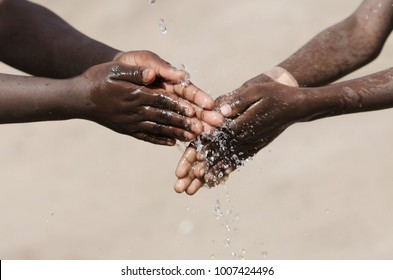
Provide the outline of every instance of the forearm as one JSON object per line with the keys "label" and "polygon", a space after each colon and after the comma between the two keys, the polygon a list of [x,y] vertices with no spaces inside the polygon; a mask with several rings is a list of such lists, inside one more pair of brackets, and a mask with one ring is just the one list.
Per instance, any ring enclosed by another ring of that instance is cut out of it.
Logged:
{"label": "forearm", "polygon": [[377,57],[392,29],[392,23],[393,13],[392,0],[365,0],[351,16],[331,27],[321,32],[296,52],[287,59],[278,65],[288,71],[295,79],[299,86],[319,86],[327,84],[336,80],[368,63]]}
{"label": "forearm", "polygon": [[30,77],[0,74],[0,123],[14,123],[40,121],[61,120],[84,117],[83,107],[86,102],[83,97],[75,87],[72,79],[68,79],[58,80],[46,78]]}
{"label": "forearm", "polygon": [[21,0],[4,0],[0,4],[0,60],[16,68],[33,75],[56,78],[65,78],[78,75],[91,66],[112,60],[119,51],[90,38],[79,32],[49,10],[36,4]]}
{"label": "forearm", "polygon": [[389,108],[393,108],[393,68],[392,68],[364,77],[322,87],[302,89],[305,94],[303,106],[308,111],[307,116],[304,120],[307,121],[332,116],[360,112],[364,112]]}

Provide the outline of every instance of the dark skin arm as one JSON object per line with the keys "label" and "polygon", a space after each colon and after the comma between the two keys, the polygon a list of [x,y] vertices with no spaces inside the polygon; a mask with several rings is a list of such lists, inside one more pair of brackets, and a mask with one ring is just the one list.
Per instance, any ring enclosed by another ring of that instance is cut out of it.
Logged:
{"label": "dark skin arm", "polygon": [[[229,126],[218,130],[219,135],[225,135],[214,139],[201,139],[204,146],[198,154],[195,148],[189,147],[181,158],[176,171],[177,180],[175,184],[175,191],[193,194],[206,183],[213,186],[225,181],[229,174],[239,166],[240,162],[254,155],[292,124],[301,121],[308,121],[333,115],[388,108],[392,107],[391,96],[392,92],[390,77],[392,69],[380,73],[344,84],[329,86],[325,88],[306,89],[294,88],[272,82],[271,77],[262,74],[250,80],[237,90],[216,99],[216,105],[228,119]],[[300,86],[320,86],[336,80],[373,60],[379,53],[392,29],[393,13],[393,0],[365,0],[351,16],[339,23],[323,31],[286,60],[278,65],[290,72]],[[362,100],[361,107],[359,104],[358,100]]]}
{"label": "dark skin arm", "polygon": [[104,44],[92,39],[81,33],[67,23],[51,11],[37,4],[22,0],[1,0],[0,5],[0,60],[10,65],[27,73],[37,76],[56,78],[66,78],[78,75],[88,68],[94,65],[106,62],[111,61],[119,51]]}
{"label": "dark skin arm", "polygon": [[[132,51],[123,53],[118,50],[92,39],[81,33],[46,8],[23,0],[0,0],[0,59],[12,66],[30,74],[53,79],[19,77],[10,75],[1,75],[1,82],[0,93],[2,97],[0,113],[0,123],[76,118],[81,117],[93,120],[118,132],[135,135],[124,127],[125,123],[113,120],[113,116],[117,114],[116,110],[122,110],[121,102],[114,102],[120,98],[113,93],[108,92],[104,95],[108,100],[101,100],[102,115],[75,115],[73,106],[69,107],[68,102],[78,103],[78,95],[72,95],[75,101],[64,99],[64,89],[60,80],[54,80],[75,77],[94,65],[113,60],[131,66],[122,77],[131,84],[126,86],[134,88],[144,85],[143,91],[154,96],[135,94],[139,98],[136,107],[128,110],[134,113],[138,111],[138,106],[151,106],[147,100],[154,100],[156,110],[161,109],[161,118],[167,122],[160,124],[166,126],[164,131],[172,130],[176,127],[186,131],[185,136],[180,137],[178,132],[171,136],[166,132],[161,135],[166,137],[164,142],[174,144],[175,139],[188,141],[206,129],[222,124],[223,118],[219,113],[212,111],[214,104],[213,99],[190,82],[185,87],[183,82],[187,79],[187,73],[178,70],[152,52],[146,51]],[[41,105],[39,111],[28,111],[33,107],[24,105],[30,104],[33,100]],[[148,118],[152,109],[141,112],[142,117]],[[91,79],[98,83],[101,81],[92,76]],[[111,112],[107,111],[109,104],[112,104]],[[180,114],[183,119],[183,124],[179,123]],[[59,89],[59,94],[55,94],[55,89]],[[185,111],[178,108],[189,108]],[[52,108],[56,102],[56,110]],[[60,106],[63,101],[65,106]],[[92,73],[91,69],[86,73]],[[66,86],[70,84],[68,80]]]}
{"label": "dark skin arm", "polygon": [[[241,114],[236,117],[228,123],[227,127],[218,129],[220,136],[211,139],[204,144],[199,153],[196,153],[194,148],[189,147],[179,163],[176,173],[178,179],[175,185],[175,191],[180,192],[186,191],[187,194],[194,194],[206,183],[211,186],[224,182],[232,171],[241,165],[248,158],[253,156],[272,141],[288,127],[296,122],[305,122],[338,115],[384,109],[393,107],[393,67],[381,72],[364,77],[323,87],[305,88],[291,87],[273,82],[241,88],[236,94],[253,96],[255,102]],[[238,113],[243,108],[235,107],[233,112]]]}
{"label": "dark skin arm", "polygon": [[[152,52],[146,51],[132,51],[122,53],[118,50],[92,39],[81,33],[45,7],[23,0],[0,0],[0,60],[27,73],[37,76],[55,78],[69,78],[80,74],[90,67],[102,63],[114,60],[128,64],[153,69],[144,79],[142,85],[149,84],[155,82],[155,86],[160,85],[165,89],[168,84],[175,85],[184,82],[187,78],[187,73],[178,70]],[[188,91],[198,91],[198,100],[188,100],[195,104],[198,110],[204,109],[211,110],[215,107],[213,100],[205,93],[190,83]],[[182,91],[177,94],[182,95]]]}
{"label": "dark skin arm", "polygon": [[[195,116],[201,117],[191,104],[186,102],[179,102],[179,97],[172,92],[158,88],[153,89],[135,85],[142,82],[142,75],[134,74],[139,71],[132,66],[115,62],[93,66],[77,77],[66,79],[56,79],[36,77],[29,77],[0,74],[0,123],[12,123],[53,120],[62,120],[78,118],[94,121],[117,132],[129,135],[139,139],[162,145],[175,145],[175,139],[183,141],[189,141],[202,131],[202,124]],[[189,99],[197,98],[190,93]]]}
{"label": "dark skin arm", "polygon": [[[322,31],[289,57],[278,65],[291,73],[300,86],[319,86],[328,84],[367,64],[376,58],[379,54],[386,40],[390,34],[393,28],[393,0],[365,0],[361,4],[349,17],[338,23]],[[259,83],[271,80],[266,75],[261,74],[246,83]]]}

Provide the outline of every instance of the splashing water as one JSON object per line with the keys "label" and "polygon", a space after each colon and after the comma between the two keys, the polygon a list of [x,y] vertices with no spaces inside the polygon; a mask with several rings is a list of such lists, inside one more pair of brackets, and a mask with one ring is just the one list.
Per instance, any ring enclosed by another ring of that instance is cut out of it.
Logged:
{"label": "splashing water", "polygon": [[237,229],[236,224],[239,219],[239,213],[233,209],[231,198],[230,200],[228,189],[224,186],[226,191],[225,194],[225,199],[217,199],[214,205],[213,213],[216,220],[220,220],[220,223],[224,231],[224,237],[221,244],[225,248],[229,250],[228,253],[234,258],[239,259],[243,259],[246,251],[243,246],[243,248],[237,250],[233,244],[232,239],[236,233]]}
{"label": "splashing water", "polygon": [[215,215],[216,219],[220,219],[223,215],[223,213],[221,209],[221,205],[219,200],[216,200],[216,202],[214,208],[214,217]]}
{"label": "splashing water", "polygon": [[184,73],[185,71],[185,78],[182,82],[181,80],[181,85],[184,87],[188,86],[190,83],[191,76],[187,68],[184,64],[181,64],[180,68]]}
{"label": "splashing water", "polygon": [[230,245],[230,238],[226,238],[224,241],[224,247],[229,247]]}
{"label": "splashing water", "polygon": [[183,152],[185,151],[187,146],[186,145],[184,142],[181,142],[177,141],[175,147],[176,145],[176,147],[181,153],[185,153]]}
{"label": "splashing water", "polygon": [[167,25],[164,19],[161,18],[159,21],[159,27],[160,31],[162,34],[166,34],[167,32]]}
{"label": "splashing water", "polygon": [[206,142],[209,142],[213,144],[213,149],[204,151],[202,155],[205,159],[206,164],[209,168],[215,165],[216,161],[223,161],[225,162],[221,170],[220,170],[211,178],[212,182],[216,183],[217,185],[223,183],[223,179],[225,176],[225,170],[231,167],[235,167],[237,170],[240,167],[244,166],[246,162],[253,158],[245,158],[244,152],[236,152],[235,147],[230,143],[236,143],[236,136],[235,132],[231,129],[229,125],[232,120],[226,120],[225,124],[215,130],[212,134],[202,133],[193,143],[195,147],[197,152],[201,152],[203,147]]}

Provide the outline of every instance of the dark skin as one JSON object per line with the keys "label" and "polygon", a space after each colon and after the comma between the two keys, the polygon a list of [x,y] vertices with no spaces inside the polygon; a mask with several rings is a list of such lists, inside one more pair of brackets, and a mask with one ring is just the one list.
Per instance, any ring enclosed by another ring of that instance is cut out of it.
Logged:
{"label": "dark skin", "polygon": [[211,97],[191,83],[183,84],[187,79],[187,73],[176,69],[151,51],[136,51],[122,52],[90,38],[78,31],[46,8],[23,0],[0,0],[0,60],[35,77],[0,74],[0,123],[11,123],[81,118],[93,121],[121,133],[156,144],[167,145],[174,145],[176,140],[191,141],[204,130],[211,130],[213,126],[221,125],[223,121],[222,115],[214,111],[214,102]]}
{"label": "dark skin", "polygon": [[228,120],[227,129],[219,128],[225,136],[213,139],[199,139],[204,144],[198,153],[193,146],[187,148],[177,167],[175,188],[176,192],[185,192],[191,195],[196,193],[205,183],[212,187],[225,181],[233,170],[239,167],[238,158],[241,162],[254,155],[272,141],[288,127],[296,122],[305,122],[336,115],[384,109],[393,107],[393,68],[388,69],[368,76],[331,85],[326,85],[359,68],[371,61],[378,55],[393,27],[393,0],[365,0],[350,17],[320,33],[298,51],[278,65],[291,73],[301,87],[292,87],[275,82],[269,77],[263,74],[252,79],[236,90],[217,99],[216,105]]}

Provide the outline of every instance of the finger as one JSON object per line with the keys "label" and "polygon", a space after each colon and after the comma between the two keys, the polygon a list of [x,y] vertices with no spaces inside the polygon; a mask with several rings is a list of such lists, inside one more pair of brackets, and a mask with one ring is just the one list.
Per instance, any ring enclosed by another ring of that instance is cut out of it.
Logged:
{"label": "finger", "polygon": [[155,74],[160,77],[173,83],[177,83],[185,80],[187,76],[185,72],[175,68],[156,54],[152,52],[148,51],[131,51],[129,52],[119,53],[114,60],[130,65],[146,66],[154,70]]}
{"label": "finger", "polygon": [[182,178],[178,178],[178,179],[175,184],[175,191],[177,191],[179,193],[186,191],[189,187],[195,178],[194,170],[192,167],[187,174],[186,177]]}
{"label": "finger", "polygon": [[146,134],[141,132],[137,133],[132,135],[132,136],[140,140],[141,140],[155,144],[159,145],[172,146],[176,144],[176,140],[174,139],[159,137],[151,135]]}
{"label": "finger", "polygon": [[134,84],[141,85],[146,85],[151,83],[155,81],[156,75],[154,71],[154,70],[146,67],[138,66],[134,66],[123,64],[116,64],[118,65],[113,65],[111,68],[112,76],[111,74],[111,79],[126,81]]}
{"label": "finger", "polygon": [[196,178],[190,183],[189,187],[185,190],[188,195],[194,195],[199,189],[203,187],[205,183],[202,181]]}
{"label": "finger", "polygon": [[185,85],[181,83],[176,83],[178,84],[173,85],[173,91],[179,96],[204,109],[210,110],[214,109],[214,100],[208,94],[197,87],[193,84],[189,83]]}
{"label": "finger", "polygon": [[189,186],[191,183],[193,179],[190,177],[184,177],[186,178],[177,179],[175,183],[174,188],[177,193],[181,193],[185,191]]}
{"label": "finger", "polygon": [[185,151],[178,164],[175,173],[177,178],[182,178],[186,177],[189,173],[191,171],[192,167],[196,161],[196,157],[197,153],[195,148],[191,147],[188,147]]}
{"label": "finger", "polygon": [[[158,76],[174,84],[181,83],[182,81],[186,81],[189,77],[188,73],[171,65],[170,63],[166,61],[156,54],[151,52],[145,52],[135,58],[138,65],[147,65],[153,69]],[[139,61],[141,57],[142,61]]]}
{"label": "finger", "polygon": [[[147,134],[156,136],[157,137],[176,139],[187,142],[192,140],[195,138],[195,134],[192,133],[182,129],[170,126],[163,125],[158,123],[148,122],[150,121],[143,121],[145,122],[140,122],[138,125],[138,130]],[[131,129],[135,130],[135,126]]]}
{"label": "finger", "polygon": [[236,167],[236,165],[228,159],[224,159],[213,166],[205,173],[204,180],[209,186],[212,185],[217,185],[222,183],[220,182],[225,182],[226,180],[225,176],[226,178]]}
{"label": "finger", "polygon": [[207,135],[211,135],[214,131],[215,129],[216,128],[212,126],[203,121],[202,122],[203,128],[203,132],[207,134]]}
{"label": "finger", "polygon": [[203,124],[198,119],[194,118],[189,118],[174,112],[162,109],[159,109],[147,106],[144,106],[141,110],[141,114],[145,115],[145,121],[150,121],[164,125],[183,129],[192,133],[198,135],[203,132]]}
{"label": "finger", "polygon": [[201,180],[204,180],[205,173],[207,172],[207,164],[203,161],[196,163],[193,168],[195,177]]}
{"label": "finger", "polygon": [[232,92],[221,97],[216,100],[216,106],[224,117],[232,118],[242,113],[254,103],[260,100],[260,96],[254,90],[248,89],[240,89]]}
{"label": "finger", "polygon": [[[169,110],[180,114],[189,117],[195,117],[195,109],[188,101],[184,100],[173,94],[162,92],[157,93],[145,87],[141,87],[136,89],[132,91],[129,97],[129,101],[131,102],[137,99],[139,100],[139,105],[146,105],[158,108]],[[136,104],[131,104],[134,106]]]}
{"label": "finger", "polygon": [[206,131],[211,131],[212,127],[216,127],[220,126],[224,124],[224,119],[223,115],[219,112],[215,111],[205,110],[199,107],[194,105],[193,107],[194,107],[196,114],[197,118],[201,120],[207,124],[206,129],[208,130]]}

